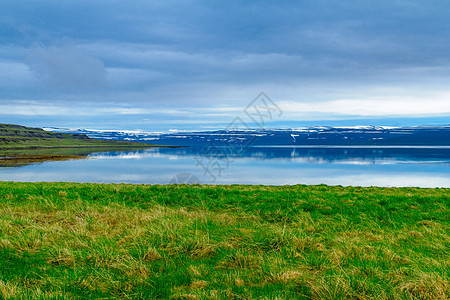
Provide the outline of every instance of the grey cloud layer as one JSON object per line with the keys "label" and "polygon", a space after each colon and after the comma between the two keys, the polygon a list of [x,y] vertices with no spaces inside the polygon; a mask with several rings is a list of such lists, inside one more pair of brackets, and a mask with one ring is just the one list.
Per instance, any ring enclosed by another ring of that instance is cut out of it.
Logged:
{"label": "grey cloud layer", "polygon": [[60,47],[62,48],[53,47],[43,48],[41,47],[33,50],[27,58],[27,64],[38,80],[39,80],[50,89],[55,90],[78,92],[101,89],[106,86],[106,70],[102,62],[79,49],[74,47]]}
{"label": "grey cloud layer", "polygon": [[223,105],[251,100],[261,89],[284,101],[331,101],[337,96],[348,99],[358,97],[368,88],[405,91],[413,86],[417,89],[445,89],[450,78],[450,54],[448,47],[450,40],[450,2],[442,0],[421,1],[413,0],[281,1],[270,0],[258,1],[184,1],[180,0],[150,1],[139,0],[128,2],[115,0],[79,1],[18,1],[6,0],[0,12],[0,100],[87,101],[125,103],[139,105],[182,105],[193,107]]}

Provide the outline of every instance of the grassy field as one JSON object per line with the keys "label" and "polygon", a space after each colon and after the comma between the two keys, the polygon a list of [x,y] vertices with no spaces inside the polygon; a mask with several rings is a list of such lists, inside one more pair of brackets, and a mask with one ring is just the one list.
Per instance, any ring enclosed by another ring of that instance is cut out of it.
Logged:
{"label": "grassy field", "polygon": [[0,182],[0,298],[9,299],[91,299],[95,298],[112,299],[334,299],[449,299],[450,244],[449,207],[450,189],[332,187],[326,186],[202,186],[115,185],[60,183],[22,183]]}

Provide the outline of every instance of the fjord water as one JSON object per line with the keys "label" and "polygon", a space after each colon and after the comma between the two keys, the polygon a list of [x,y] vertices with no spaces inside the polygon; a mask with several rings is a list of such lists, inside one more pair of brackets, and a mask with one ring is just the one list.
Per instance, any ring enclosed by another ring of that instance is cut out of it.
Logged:
{"label": "fjord water", "polygon": [[13,168],[0,168],[0,181],[54,181],[112,183],[166,184],[180,173],[191,174],[190,183],[196,177],[201,184],[255,184],[274,185],[297,184],[316,184],[364,186],[385,186],[450,187],[450,147],[322,147],[260,146],[238,150],[222,148],[211,149],[191,147],[179,148],[153,148],[137,151],[93,153],[87,159],[49,162]]}

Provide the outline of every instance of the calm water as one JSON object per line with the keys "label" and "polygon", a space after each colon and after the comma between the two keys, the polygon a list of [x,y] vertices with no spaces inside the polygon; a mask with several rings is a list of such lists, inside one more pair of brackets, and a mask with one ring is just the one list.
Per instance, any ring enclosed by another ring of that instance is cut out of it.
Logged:
{"label": "calm water", "polygon": [[[207,149],[203,148],[158,148],[129,152],[110,152],[91,154],[88,159],[42,163],[14,168],[0,168],[0,181],[61,181],[82,182],[168,184],[178,173],[193,174],[201,184],[271,184],[275,185],[294,184],[313,184],[375,186],[408,186],[431,187],[450,187],[450,148],[310,148],[288,147],[251,147],[244,150],[224,148]],[[188,176],[178,174],[178,181],[184,181]],[[190,176],[189,182],[193,182],[195,178]]]}

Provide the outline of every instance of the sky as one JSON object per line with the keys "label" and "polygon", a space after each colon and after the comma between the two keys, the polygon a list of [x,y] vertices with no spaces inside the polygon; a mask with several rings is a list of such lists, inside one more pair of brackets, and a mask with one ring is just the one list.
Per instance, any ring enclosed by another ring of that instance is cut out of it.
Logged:
{"label": "sky", "polygon": [[0,12],[0,123],[11,123],[39,127],[69,127],[99,129],[139,129],[151,131],[224,129],[237,117],[250,127],[259,126],[245,112],[246,107],[254,105],[258,110],[258,96],[262,91],[280,111],[272,114],[266,110],[264,126],[268,128],[291,128],[322,125],[337,126],[368,125],[401,126],[450,124],[450,2],[445,0],[347,0],[343,1],[317,0],[206,1],[152,0],[119,1],[115,0],[52,0],[3,0]]}

